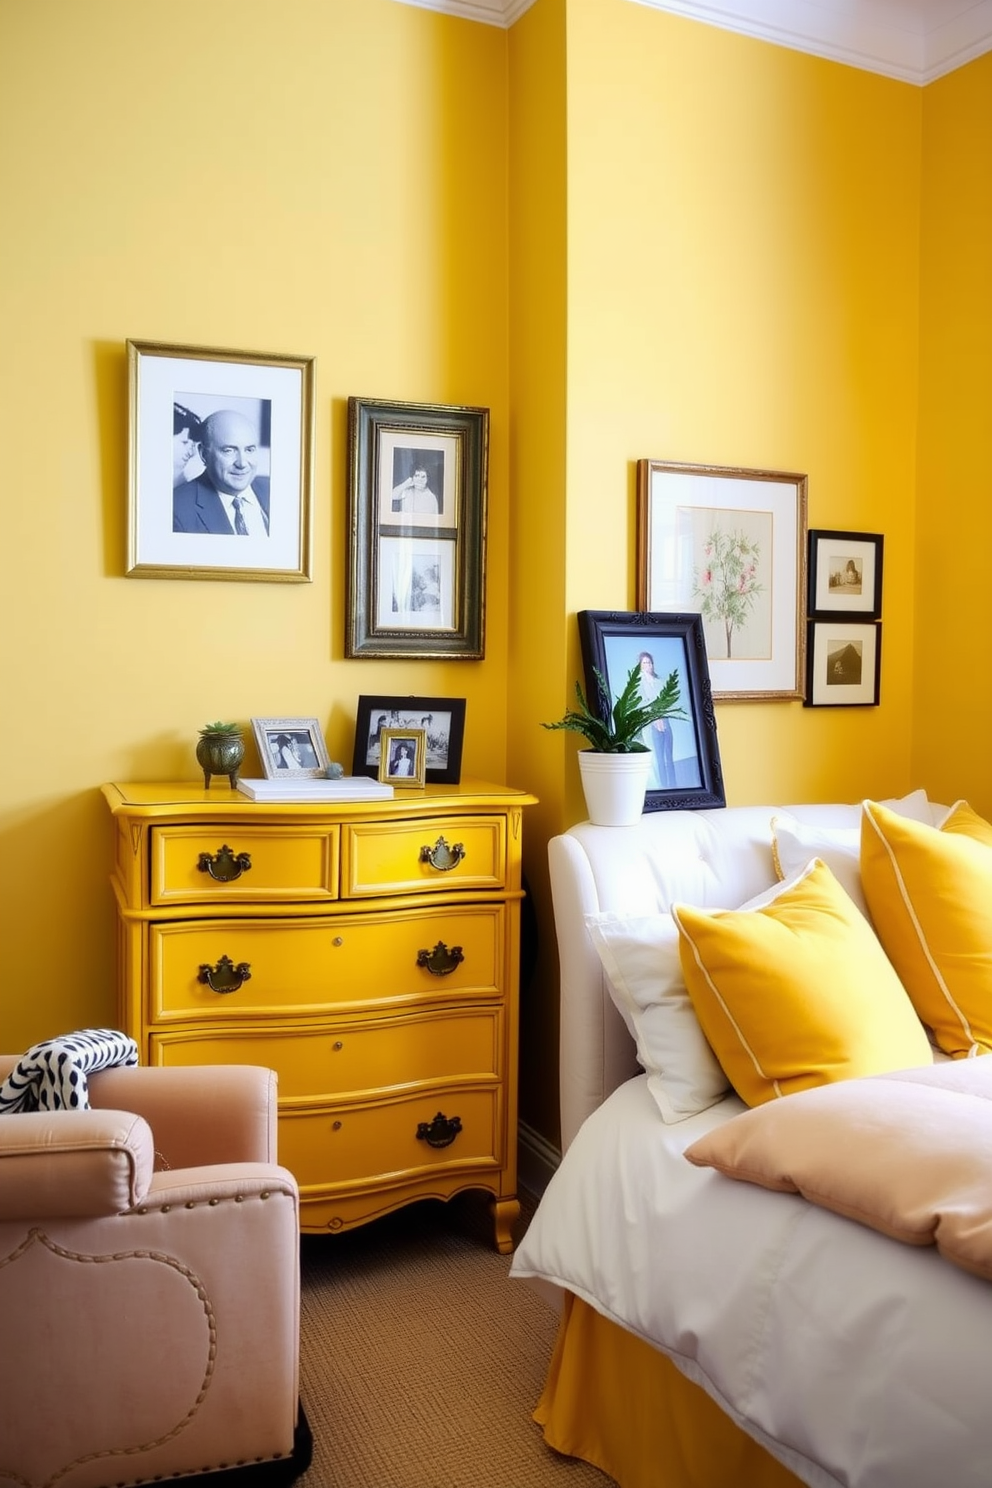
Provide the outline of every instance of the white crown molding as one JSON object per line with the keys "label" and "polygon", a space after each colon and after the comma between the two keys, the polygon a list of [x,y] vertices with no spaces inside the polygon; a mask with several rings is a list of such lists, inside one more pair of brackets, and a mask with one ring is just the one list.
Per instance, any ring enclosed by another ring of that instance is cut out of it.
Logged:
{"label": "white crown molding", "polygon": [[[922,86],[992,49],[992,0],[630,0],[636,3]],[[403,3],[508,29],[535,0],[398,0]]]}

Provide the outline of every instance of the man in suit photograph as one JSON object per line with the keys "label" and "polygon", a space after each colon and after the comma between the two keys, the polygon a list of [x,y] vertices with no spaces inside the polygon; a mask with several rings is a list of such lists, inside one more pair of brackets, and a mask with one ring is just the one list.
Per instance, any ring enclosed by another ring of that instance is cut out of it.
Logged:
{"label": "man in suit photograph", "polygon": [[249,420],[235,410],[219,410],[202,419],[198,448],[205,469],[197,478],[175,488],[173,495],[173,531],[202,534],[267,536],[269,531],[269,480],[256,474],[259,454],[258,433]]}

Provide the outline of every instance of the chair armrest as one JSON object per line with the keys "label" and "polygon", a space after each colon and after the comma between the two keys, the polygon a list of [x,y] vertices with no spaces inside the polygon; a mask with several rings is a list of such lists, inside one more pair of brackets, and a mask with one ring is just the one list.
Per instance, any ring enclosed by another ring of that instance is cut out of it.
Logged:
{"label": "chair armrest", "polygon": [[88,1079],[91,1107],[131,1110],[144,1117],[152,1128],[159,1167],[183,1168],[233,1162],[277,1162],[277,1085],[274,1071],[255,1065],[116,1067],[93,1073]]}
{"label": "chair armrest", "polygon": [[151,1129],[143,1117],[115,1109],[8,1114],[0,1119],[0,1221],[117,1215],[143,1202],[153,1178],[154,1147]]}
{"label": "chair armrest", "polygon": [[233,1163],[206,1169],[200,1168],[171,1170],[154,1174],[147,1192],[138,1207],[141,1212],[182,1208],[188,1210],[204,1204],[211,1208],[224,1201],[244,1202],[251,1198],[268,1199],[277,1195],[291,1199],[295,1213],[298,1208],[298,1186],[292,1174],[286,1169],[274,1164],[246,1163]]}

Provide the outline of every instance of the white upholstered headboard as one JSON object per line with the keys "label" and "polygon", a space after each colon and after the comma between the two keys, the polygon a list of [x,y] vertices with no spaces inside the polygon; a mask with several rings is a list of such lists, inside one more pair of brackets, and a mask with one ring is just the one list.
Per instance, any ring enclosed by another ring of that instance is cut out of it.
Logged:
{"label": "white upholstered headboard", "polygon": [[599,958],[584,923],[585,914],[606,911],[633,916],[665,913],[675,900],[712,908],[734,908],[776,882],[769,824],[776,811],[786,811],[813,828],[856,824],[861,812],[857,806],[816,805],[732,807],[644,814],[634,826],[617,828],[581,823],[549,842],[550,876],[560,963],[560,1103],[562,1150],[567,1148],[582,1122],[616,1087],[639,1071],[634,1044],[610,997]]}

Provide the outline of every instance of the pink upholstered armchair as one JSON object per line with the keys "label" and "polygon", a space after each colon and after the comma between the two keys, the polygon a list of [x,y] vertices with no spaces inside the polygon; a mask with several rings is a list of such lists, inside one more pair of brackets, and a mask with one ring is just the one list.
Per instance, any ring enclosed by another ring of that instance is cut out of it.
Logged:
{"label": "pink upholstered armchair", "polygon": [[[1,1488],[105,1488],[280,1459],[291,1467],[298,1407],[299,1307],[298,1191],[291,1173],[276,1164],[276,1076],[260,1067],[110,1068],[89,1076],[91,1110],[5,1114],[0,1119],[0,1480]],[[0,1082],[17,1060],[0,1056]]]}

